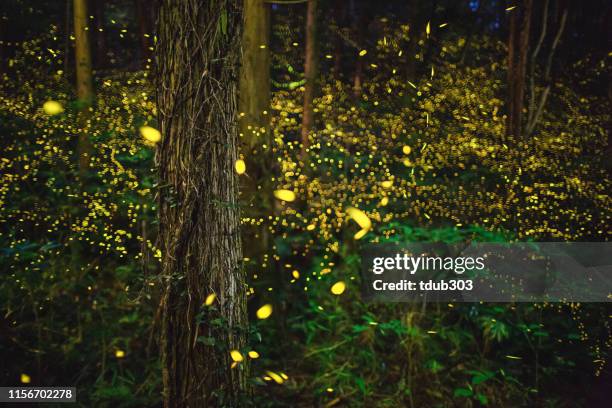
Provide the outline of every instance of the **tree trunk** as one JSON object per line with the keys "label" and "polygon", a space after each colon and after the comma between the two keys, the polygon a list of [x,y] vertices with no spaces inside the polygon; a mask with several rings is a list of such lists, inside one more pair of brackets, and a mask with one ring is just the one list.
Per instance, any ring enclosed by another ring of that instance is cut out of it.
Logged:
{"label": "tree trunk", "polygon": [[[246,366],[242,363],[232,369],[229,351],[244,348],[247,329],[245,277],[243,272],[237,200],[238,187],[234,164],[237,158],[238,131],[236,122],[242,17],[242,0],[161,0],[158,23],[157,66],[159,123],[163,135],[158,154],[159,177],[160,247],[162,254],[161,276],[164,282],[160,341],[163,387],[163,400],[165,408],[186,407],[237,407],[246,385]],[[218,295],[212,307],[203,307],[204,300],[211,293]]]}
{"label": "tree trunk", "polygon": [[527,54],[529,46],[529,36],[532,11],[532,0],[525,0],[522,7],[516,9],[512,12],[508,45],[508,111],[506,125],[506,134],[519,138],[522,133],[522,113],[524,100],[525,82],[527,67]]}
{"label": "tree trunk", "polygon": [[[89,110],[93,103],[94,97],[91,48],[88,23],[89,17],[87,6],[87,0],[74,0],[73,5],[73,9],[75,40],[76,83],[78,101],[81,112],[81,121],[82,127],[86,127],[86,120]],[[87,132],[85,129],[79,134],[78,146],[79,162],[79,171],[82,178],[88,171],[92,149],[92,145]]]}
{"label": "tree trunk", "polygon": [[[270,95],[270,5],[263,0],[244,0],[244,30],[242,40],[242,62],[240,83],[239,108],[241,113],[240,130],[242,137],[243,158],[247,164],[247,176],[241,178],[241,203],[248,217],[257,218],[267,217],[273,210],[273,184],[270,176],[273,172],[271,167],[274,162],[271,156],[271,141],[269,125]],[[247,226],[242,232],[248,243],[243,249],[245,257],[254,260],[263,260],[265,255],[270,251],[271,245],[266,222],[256,226]]]}
{"label": "tree trunk", "polygon": [[516,76],[515,69],[516,39],[518,36],[518,13],[516,9],[512,13],[510,17],[508,40],[507,73],[507,101],[506,134],[507,136],[512,135],[514,131],[513,127],[514,121],[514,105],[513,100],[515,77]]}
{"label": "tree trunk", "polygon": [[245,114],[240,121],[245,144],[250,147],[267,142],[264,138],[267,133],[269,125],[270,93],[270,55],[269,50],[270,28],[270,6],[263,0],[244,0],[244,16],[243,50],[240,89],[240,112]]}
{"label": "tree trunk", "polygon": [[317,43],[316,45],[317,38],[316,34],[317,28],[317,4],[318,0],[308,0],[307,6],[306,29],[305,64],[304,63],[305,86],[303,112],[301,133],[302,149],[305,150],[309,145],[309,135],[314,123],[314,113],[313,102],[316,89],[316,82],[318,74]]}

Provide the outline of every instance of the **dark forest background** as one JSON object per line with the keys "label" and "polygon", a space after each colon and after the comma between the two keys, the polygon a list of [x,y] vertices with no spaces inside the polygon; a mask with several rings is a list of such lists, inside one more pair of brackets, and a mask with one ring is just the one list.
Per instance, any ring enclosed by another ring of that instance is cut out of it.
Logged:
{"label": "dark forest background", "polygon": [[[175,152],[181,167],[206,180],[215,170],[181,156],[166,136],[171,132],[157,103],[171,97],[165,90],[177,58],[198,54],[182,36],[172,44],[165,33],[181,33],[162,12],[170,1],[121,0],[1,0],[0,17],[0,385],[77,386],[80,406],[154,407],[162,405],[164,355],[169,310],[187,311],[198,327],[178,327],[196,339],[193,351],[225,373],[241,373],[248,384],[238,406],[497,407],[603,407],[610,398],[610,307],[606,304],[549,303],[527,304],[380,304],[363,302],[360,292],[360,247],[367,242],[464,241],[606,241],[610,238],[611,3],[607,1],[537,0],[393,0],[223,1],[197,23],[231,45],[221,55],[237,60],[239,71],[211,72],[226,81],[217,95],[209,88],[196,100],[206,109],[219,94],[236,126],[235,160],[224,182],[240,185],[239,201],[214,204],[240,212],[242,243],[240,267],[244,271],[245,321],[236,329],[224,321],[223,294],[203,284],[196,306],[168,305],[168,278],[176,267],[161,250],[174,225],[165,216],[188,205],[165,179],[168,153]],[[234,406],[230,387],[219,392],[212,406]],[[209,219],[201,219],[190,228],[206,230]],[[227,343],[237,335],[238,347]]]}

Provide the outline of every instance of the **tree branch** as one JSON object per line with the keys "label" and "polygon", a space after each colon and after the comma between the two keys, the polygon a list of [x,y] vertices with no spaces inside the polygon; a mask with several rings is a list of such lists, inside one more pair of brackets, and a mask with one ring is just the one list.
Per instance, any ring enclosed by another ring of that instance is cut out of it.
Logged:
{"label": "tree branch", "polygon": [[566,4],[560,22],[558,31],[555,36],[548,55],[544,73],[544,80],[546,84],[546,87],[541,95],[538,107],[531,122],[528,126],[527,133],[528,135],[533,131],[541,116],[547,99],[550,93],[551,87],[551,83],[550,75],[553,57],[565,27],[567,19],[569,5]]}
{"label": "tree branch", "polygon": [[535,82],[535,69],[537,56],[539,53],[545,38],[547,29],[549,0],[545,0],[542,18],[542,29],[537,43],[531,56],[530,67],[530,94],[528,114],[527,125],[528,130],[531,127],[532,121],[535,114],[536,97]]}

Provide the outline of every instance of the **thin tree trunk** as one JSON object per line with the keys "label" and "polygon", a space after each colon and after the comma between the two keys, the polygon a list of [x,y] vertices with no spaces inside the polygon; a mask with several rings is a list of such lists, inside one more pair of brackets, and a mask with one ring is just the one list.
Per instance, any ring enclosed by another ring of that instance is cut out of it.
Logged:
{"label": "thin tree trunk", "polygon": [[535,77],[535,72],[537,57],[542,47],[547,32],[548,20],[548,12],[549,0],[544,0],[544,3],[542,11],[541,29],[539,37],[537,42],[531,55],[531,58],[529,66],[530,71],[529,74],[530,92],[528,109],[527,128],[527,134],[529,134],[531,125],[535,114],[536,100]]}
{"label": "thin tree trunk", "polygon": [[[239,108],[241,114],[240,123],[240,130],[242,137],[241,149],[248,173],[241,179],[241,202],[247,216],[254,219],[266,218],[273,213],[273,185],[272,178],[274,161],[271,152],[271,141],[269,125],[270,95],[270,53],[269,49],[270,31],[270,5],[263,0],[244,0],[244,30],[242,40],[242,62],[240,83]],[[272,245],[267,222],[256,225],[247,225],[242,231],[245,242],[243,249],[244,256],[260,264],[267,258],[269,267],[273,267],[274,261],[270,253]]]}
{"label": "thin tree trunk", "polygon": [[508,70],[508,86],[509,92],[507,126],[506,131],[508,135],[512,135],[518,138],[522,135],[522,114],[524,98],[526,70],[527,70],[527,56],[529,45],[529,37],[532,8],[532,0],[525,0],[521,9],[514,10],[511,20],[509,41]]}
{"label": "thin tree trunk", "polygon": [[243,53],[240,87],[240,112],[244,114],[240,120],[244,143],[251,148],[256,145],[265,143],[269,124],[270,94],[270,54],[269,50],[270,28],[270,5],[263,0],[244,0],[244,31],[242,39]]}
{"label": "thin tree trunk", "polygon": [[318,74],[317,43],[317,38],[316,34],[317,28],[317,4],[318,0],[308,0],[307,6],[306,29],[305,64],[304,63],[305,87],[301,135],[302,149],[305,150],[309,145],[309,135],[314,123],[314,113],[313,102],[316,89],[316,81]]}
{"label": "thin tree trunk", "polygon": [[[238,87],[242,17],[242,0],[162,0],[158,18],[157,81],[159,118],[162,135],[158,157],[160,185],[164,187],[159,191],[161,271],[165,286],[161,304],[162,318],[160,341],[163,385],[163,403],[166,408],[185,407],[239,407],[247,376],[245,362],[232,369],[229,350],[243,350],[247,329],[245,277],[243,272],[237,200],[238,186],[234,165],[237,158],[238,131],[237,126]],[[213,307],[205,308],[202,303],[212,293],[218,295]]]}
{"label": "thin tree trunk", "polygon": [[[87,6],[87,0],[74,0],[73,5],[75,40],[76,81],[77,95],[81,112],[81,127],[86,127],[86,119],[89,113],[89,108],[93,105],[94,95],[91,48],[88,23],[89,17]],[[79,163],[79,172],[82,178],[87,173],[89,166],[92,150],[92,145],[87,132],[84,128],[79,135],[78,145]]]}
{"label": "thin tree trunk", "polygon": [[515,107],[514,108],[515,113],[513,126],[514,128],[514,134],[519,138],[522,134],[522,114],[524,103],[525,83],[527,67],[530,31],[532,8],[533,10],[532,4],[533,0],[525,0],[520,34],[519,38],[516,85],[514,100]]}
{"label": "thin tree trunk", "polygon": [[516,39],[518,36],[518,13],[515,9],[511,14],[510,19],[508,41],[507,72],[507,102],[506,135],[510,136],[513,132],[514,114],[514,105],[513,101],[514,87],[516,72],[516,65],[515,61],[516,57]]}

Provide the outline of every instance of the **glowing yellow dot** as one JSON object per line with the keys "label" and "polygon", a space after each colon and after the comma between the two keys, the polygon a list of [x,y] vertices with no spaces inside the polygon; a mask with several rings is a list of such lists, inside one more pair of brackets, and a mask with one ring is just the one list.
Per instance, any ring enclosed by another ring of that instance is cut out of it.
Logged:
{"label": "glowing yellow dot", "polygon": [[64,110],[63,106],[58,102],[57,101],[49,100],[43,104],[43,109],[46,114],[51,116],[59,114],[63,112]]}
{"label": "glowing yellow dot", "polygon": [[336,295],[340,295],[345,292],[346,287],[345,283],[342,281],[338,281],[340,282],[337,282],[332,286],[330,290],[332,294]]}
{"label": "glowing yellow dot", "polygon": [[279,375],[271,371],[267,371],[266,374],[271,378],[278,384],[282,384],[284,382],[283,378]]}
{"label": "glowing yellow dot", "polygon": [[158,143],[161,139],[161,133],[156,129],[152,127],[148,126],[144,126],[140,128],[140,130],[141,136],[146,140],[152,143]]}
{"label": "glowing yellow dot", "polygon": [[244,358],[241,353],[237,350],[231,350],[230,353],[230,355],[233,361],[237,363],[241,362],[245,359]]}
{"label": "glowing yellow dot", "polygon": [[25,384],[29,384],[31,381],[30,375],[23,373],[20,375],[20,379],[21,383]]}
{"label": "glowing yellow dot", "polygon": [[267,319],[272,313],[272,305],[268,304],[261,306],[257,311],[256,314],[259,319]]}
{"label": "glowing yellow dot", "polygon": [[216,294],[212,293],[213,294],[209,294],[206,298],[204,303],[205,305],[206,306],[211,306],[215,300],[216,298]]}
{"label": "glowing yellow dot", "polygon": [[115,357],[120,359],[125,357],[125,351],[121,350],[116,350],[115,353]]}
{"label": "glowing yellow dot", "polygon": [[241,175],[245,173],[246,169],[246,164],[242,159],[238,159],[235,163],[235,169],[237,174]]}
{"label": "glowing yellow dot", "polygon": [[290,190],[282,189],[274,191],[274,196],[278,199],[284,201],[291,202],[295,200],[296,196],[294,192]]}

